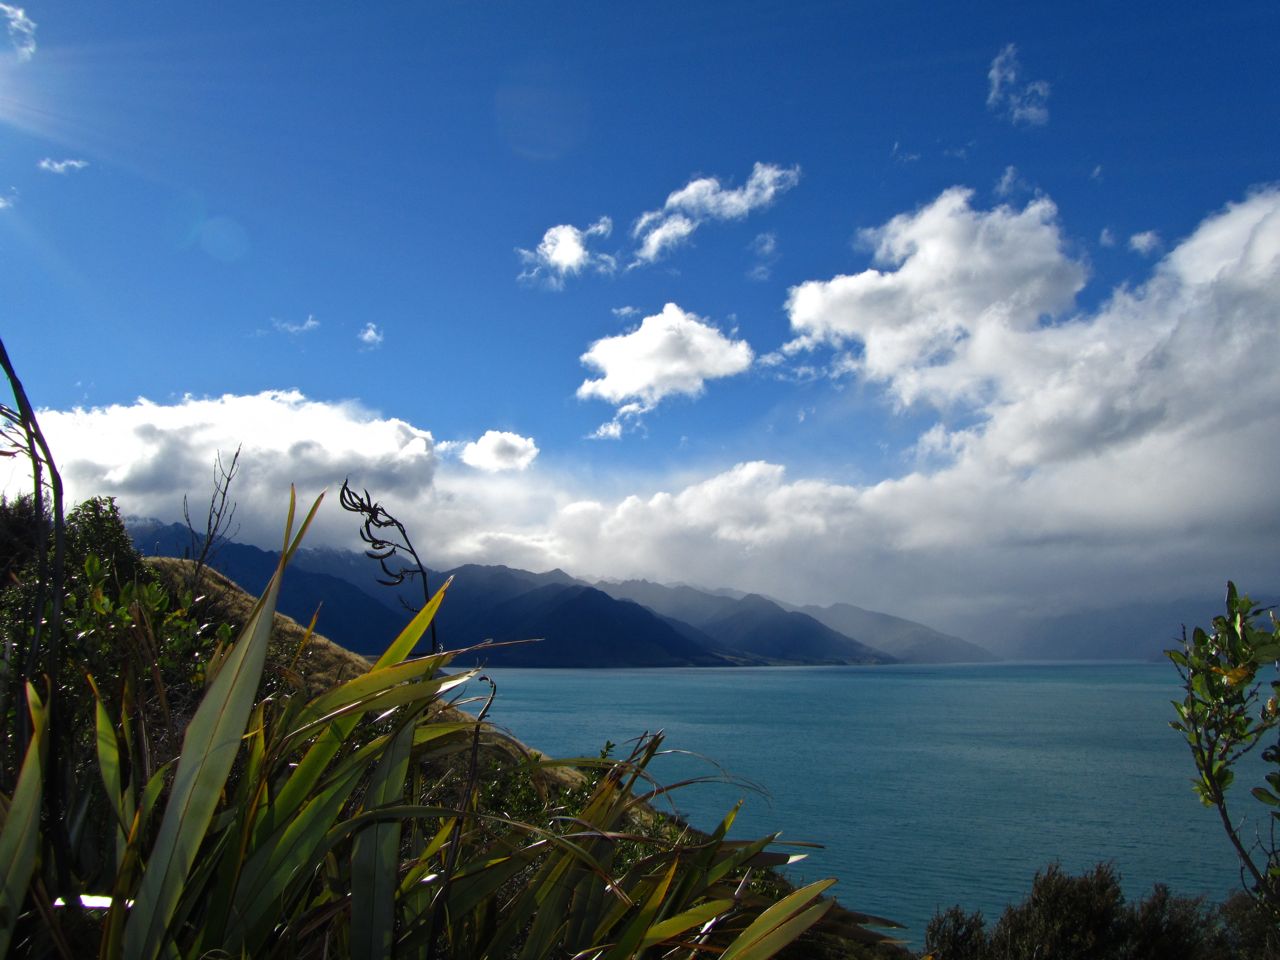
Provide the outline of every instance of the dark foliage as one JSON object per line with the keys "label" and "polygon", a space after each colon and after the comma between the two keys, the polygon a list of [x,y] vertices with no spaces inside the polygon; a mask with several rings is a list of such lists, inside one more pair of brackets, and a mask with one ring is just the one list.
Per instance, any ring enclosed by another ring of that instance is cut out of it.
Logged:
{"label": "dark foliage", "polygon": [[1007,908],[993,930],[988,933],[981,912],[967,914],[957,905],[935,915],[926,930],[925,953],[937,960],[1232,960],[1277,960],[1276,930],[1264,908],[1242,892],[1219,907],[1207,906],[1202,899],[1175,896],[1161,883],[1142,901],[1127,905],[1114,869],[1104,863],[1079,876],[1069,876],[1056,864],[1037,874],[1027,900]]}

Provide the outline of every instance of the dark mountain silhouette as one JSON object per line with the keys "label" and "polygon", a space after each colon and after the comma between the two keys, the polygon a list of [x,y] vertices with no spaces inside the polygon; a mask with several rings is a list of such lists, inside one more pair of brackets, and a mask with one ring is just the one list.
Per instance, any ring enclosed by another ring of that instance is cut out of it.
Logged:
{"label": "dark mountain silhouette", "polygon": [[[560,571],[534,573],[501,566],[466,565],[447,572],[429,571],[431,588],[438,589],[450,575],[454,578],[437,620],[437,633],[443,645],[454,649],[487,639],[520,640],[542,638],[539,643],[486,651],[482,661],[495,665],[610,667],[733,665],[736,661],[711,652],[696,640],[692,627],[681,630],[638,604],[616,600]],[[382,575],[377,563],[356,552],[302,549],[298,552],[282,584],[279,610],[305,624],[319,606],[318,630],[345,647],[359,653],[378,653],[399,633],[412,614],[399,601],[422,605],[421,588],[414,582],[390,589],[376,582]],[[214,553],[209,565],[251,592],[261,591],[274,571],[279,554],[243,544],[224,541]],[[183,556],[191,551],[190,533],[184,525],[130,520],[130,531],[139,550],[148,555]]]}
{"label": "dark mountain silhouette", "polygon": [[730,666],[733,661],[704,649],[640,604],[617,600],[589,586],[552,583],[511,597],[489,608],[487,614],[456,631],[450,630],[450,646],[468,646],[483,640],[514,641],[538,638],[538,642],[479,651],[473,660],[496,666],[591,667]]}

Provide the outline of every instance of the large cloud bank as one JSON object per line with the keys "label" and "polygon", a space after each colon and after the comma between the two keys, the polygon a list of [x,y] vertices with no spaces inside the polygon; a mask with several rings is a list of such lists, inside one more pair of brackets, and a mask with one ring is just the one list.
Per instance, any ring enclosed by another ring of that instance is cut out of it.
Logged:
{"label": "large cloud bank", "polygon": [[[790,293],[791,354],[883,390],[890,402],[932,416],[916,440],[916,458],[903,474],[863,486],[792,474],[781,464],[748,460],[676,482],[637,481],[632,495],[600,496],[541,458],[522,472],[481,473],[442,459],[429,431],[351,404],[317,403],[290,391],[41,414],[74,495],[115,494],[127,512],[176,518],[184,489],[202,496],[215,452],[245,443],[239,499],[246,537],[273,544],[288,483],[334,489],[346,474],[398,509],[438,565],[474,559],[598,575],[733,585],[801,601],[846,601],[926,619],[982,640],[986,626],[1019,614],[1036,615],[1132,597],[1155,599],[1215,591],[1229,575],[1258,590],[1274,589],[1280,575],[1277,438],[1280,426],[1280,189],[1267,188],[1213,215],[1157,263],[1145,284],[1117,290],[1091,314],[1074,313],[1073,298],[1086,279],[1087,265],[1070,253],[1052,203],[1041,197],[1023,209],[978,210],[960,189],[868,233],[876,264],[864,272],[801,284]],[[604,363],[592,393],[616,403],[655,403],[662,393],[695,390],[710,373],[698,366],[687,381],[663,386],[630,362]],[[316,537],[342,543],[350,524],[333,508]],[[671,313],[666,326],[683,329],[695,320]]]}

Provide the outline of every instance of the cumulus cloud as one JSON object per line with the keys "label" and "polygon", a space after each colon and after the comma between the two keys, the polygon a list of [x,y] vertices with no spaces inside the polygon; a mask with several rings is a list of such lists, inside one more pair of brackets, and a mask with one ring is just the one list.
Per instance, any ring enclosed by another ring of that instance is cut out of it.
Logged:
{"label": "cumulus cloud", "polygon": [[467,465],[486,472],[523,471],[530,466],[539,453],[539,449],[533,440],[511,432],[488,430],[477,440],[466,444],[462,449],[461,458]]}
{"label": "cumulus cloud", "polygon": [[922,396],[956,398],[982,390],[987,370],[985,347],[1005,332],[1039,329],[1041,318],[1056,316],[1071,306],[1086,277],[1085,265],[1066,256],[1055,205],[1046,197],[1036,197],[1021,210],[1002,205],[986,212],[972,208],[973,191],[958,187],[945,190],[936,200],[916,212],[898,215],[881,227],[862,231],[861,240],[873,249],[876,268],[823,281],[810,281],[790,289],[787,307],[795,339],[783,351],[792,354],[825,343],[841,348],[853,344],[857,349],[840,357],[841,366],[887,386],[903,406]]}
{"label": "cumulus cloud", "polygon": [[[967,549],[987,578],[999,568],[1023,583],[1059,564],[1072,571],[1053,591],[1084,601],[1088,583],[1103,590],[1105,577],[1169,597],[1171,590],[1206,589],[1237,568],[1279,573],[1260,545],[1279,526],[1268,479],[1280,464],[1275,445],[1255,442],[1280,428],[1280,373],[1273,361],[1280,338],[1280,192],[1269,188],[1209,218],[1159,264],[1145,285],[1118,289],[1094,315],[1067,315],[1084,269],[1063,250],[1052,206],[1043,198],[1022,210],[973,211],[965,191],[949,191],[933,204],[873,231],[879,259],[898,268],[803,285],[791,292],[792,323],[806,342],[854,348],[852,369],[902,401],[915,400],[945,418],[921,436],[920,449],[944,461],[944,466],[842,493],[849,503],[874,504],[874,516],[858,520],[858,537],[880,528],[872,539],[929,565],[952,553],[957,581],[971,584],[959,555]],[[1235,554],[1221,545],[1238,536],[1249,545]],[[1224,389],[1220,370],[1245,387]],[[1149,571],[1142,562],[1170,549]],[[953,246],[964,237],[967,257]]]}
{"label": "cumulus cloud", "polygon": [[1128,242],[1129,249],[1144,256],[1149,256],[1158,251],[1162,244],[1160,234],[1154,230],[1149,230],[1131,235]]}
{"label": "cumulus cloud", "polygon": [[292,323],[272,318],[272,322],[273,326],[277,331],[294,336],[311,332],[319,328],[320,323],[313,315],[309,315],[303,323]]}
{"label": "cumulus cloud", "polygon": [[565,278],[589,269],[602,273],[611,273],[616,267],[616,259],[611,255],[591,251],[588,246],[591,238],[609,236],[612,230],[612,220],[606,216],[582,230],[566,223],[548,228],[536,250],[516,249],[525,267],[517,279],[529,281],[542,281],[553,289],[563,289]]}
{"label": "cumulus cloud", "polygon": [[384,339],[384,333],[377,325],[372,322],[367,322],[357,336],[358,341],[365,347],[370,349],[375,348],[381,345]]}
{"label": "cumulus cloud", "polygon": [[[412,499],[431,488],[438,461],[432,434],[396,418],[381,418],[353,402],[327,403],[310,400],[295,390],[205,398],[188,397],[167,405],[140,399],[131,404],[64,411],[41,411],[39,416],[72,498],[102,495],[118,496],[124,513],[180,521],[183,494],[199,504],[215,454],[243,447],[234,491],[244,540],[266,546],[277,542],[290,484],[297,484],[300,497],[312,497],[327,488],[333,501],[345,476],[389,499]],[[4,485],[10,493],[22,485],[21,479],[10,471]],[[336,519],[329,529],[342,529]]]}
{"label": "cumulus cloud", "polygon": [[1003,114],[1016,125],[1042,126],[1049,121],[1047,102],[1050,94],[1050,84],[1044,80],[1022,83],[1021,78],[1021,65],[1018,59],[1016,46],[1012,42],[1004,47],[991,63],[988,73],[989,87],[987,105],[989,109]]}
{"label": "cumulus cloud", "polygon": [[685,241],[704,223],[710,220],[741,220],[754,210],[769,206],[778,196],[794,187],[799,181],[800,169],[797,165],[787,168],[756,162],[746,184],[737,188],[726,188],[714,177],[697,178],[668,196],[662,208],[642,214],[633,225],[632,235],[639,243],[633,264],[651,263]]}
{"label": "cumulus cloud", "polygon": [[1016,192],[1026,192],[1031,188],[1021,176],[1015,166],[1008,165],[994,187],[995,194],[1000,197],[1008,197]]}
{"label": "cumulus cloud", "polygon": [[30,60],[36,52],[35,32],[37,25],[25,14],[25,9],[0,2],[0,15],[7,23],[7,31],[19,62]]}
{"label": "cumulus cloud", "polygon": [[601,372],[601,377],[584,381],[576,391],[580,399],[599,398],[618,405],[615,417],[597,436],[615,437],[621,434],[621,424],[647,413],[668,396],[680,395],[692,397],[702,394],[706,381],[738,374],[750,367],[754,353],[745,341],[730,339],[715,327],[671,302],[658,314],[644,318],[639,327],[626,334],[603,338],[593,343],[580,359],[584,364]]}
{"label": "cumulus cloud", "polygon": [[57,160],[47,157],[39,161],[37,166],[40,170],[60,175],[64,175],[68,173],[85,169],[89,166],[89,162],[81,159],[69,159]]}

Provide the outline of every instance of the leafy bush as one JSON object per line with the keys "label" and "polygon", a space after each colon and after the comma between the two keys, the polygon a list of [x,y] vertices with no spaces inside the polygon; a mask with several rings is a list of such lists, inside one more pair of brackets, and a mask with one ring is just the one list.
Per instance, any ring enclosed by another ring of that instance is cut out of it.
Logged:
{"label": "leafy bush", "polygon": [[[1270,630],[1257,626],[1258,606],[1228,581],[1225,615],[1214,618],[1210,632],[1196,627],[1188,640],[1184,630],[1182,649],[1165,651],[1182,676],[1185,698],[1173,704],[1179,717],[1170,726],[1184,734],[1198,772],[1194,787],[1204,805],[1216,808],[1254,895],[1271,910],[1274,924],[1280,924],[1280,850],[1274,829],[1280,824],[1280,743],[1273,735],[1280,727],[1280,679],[1275,679],[1275,668],[1280,656],[1280,624],[1272,613]],[[1235,766],[1241,758],[1266,740],[1271,741],[1261,755],[1271,768],[1264,778],[1266,785],[1254,786],[1251,794],[1268,808],[1272,830],[1258,832],[1271,838],[1247,845],[1240,833],[1240,821],[1229,813],[1227,792],[1235,778]],[[1263,685],[1270,689],[1268,698],[1262,702]]]}
{"label": "leafy bush", "polygon": [[958,905],[936,915],[927,927],[925,949],[935,960],[1110,960],[1263,960],[1256,932],[1241,928],[1241,920],[1253,918],[1245,913],[1236,918],[1206,906],[1201,899],[1173,896],[1164,885],[1156,885],[1149,896],[1135,905],[1126,903],[1113,867],[1102,863],[1081,876],[1066,875],[1056,863],[1036,875],[1028,898],[1019,904],[1008,906],[993,930],[988,933],[981,913],[966,914]]}

